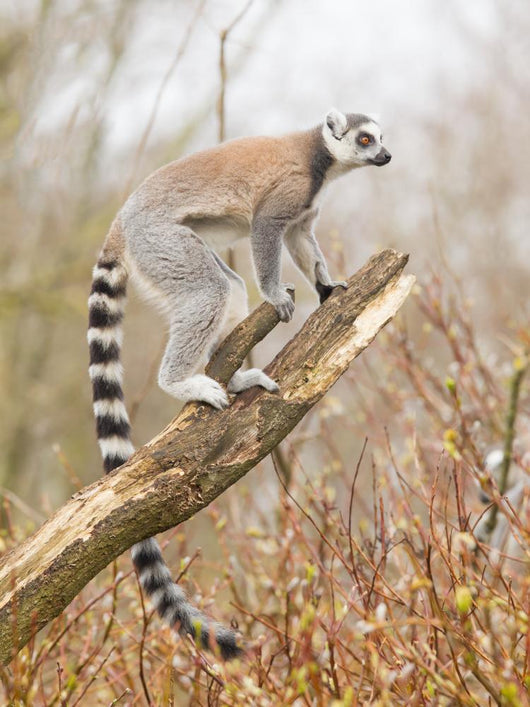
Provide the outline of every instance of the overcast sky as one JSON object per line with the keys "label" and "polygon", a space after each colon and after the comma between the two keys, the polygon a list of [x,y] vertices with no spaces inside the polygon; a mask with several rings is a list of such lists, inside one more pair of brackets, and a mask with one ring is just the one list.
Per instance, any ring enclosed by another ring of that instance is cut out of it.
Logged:
{"label": "overcast sky", "polygon": [[[320,0],[255,0],[227,40],[229,80],[227,100],[228,134],[237,136],[241,131],[274,132],[315,123],[332,104],[346,111],[376,112],[389,123],[406,114],[438,108],[441,88],[486,80],[492,69],[476,45],[483,40],[490,43],[495,58],[495,45],[505,43],[498,0],[374,0],[367,2],[340,0],[330,3]],[[108,93],[110,144],[123,145],[141,134],[160,85],[199,3],[156,0],[137,4],[130,26],[126,54]],[[93,16],[76,11],[77,0],[63,0],[57,3],[57,15],[74,17],[68,36],[59,21],[49,32],[48,60],[59,64],[63,71],[48,77],[46,88],[52,98],[39,116],[38,125],[44,129],[69,120],[73,108],[90,111],[98,97],[98,79],[105,71],[109,60],[106,46],[95,37],[87,44],[85,35],[95,18],[106,26],[115,3],[104,0],[92,4]],[[161,102],[156,125],[158,131],[169,131],[202,101],[210,100],[218,85],[219,32],[231,22],[245,6],[248,0],[206,0],[185,55],[168,83]],[[524,70],[525,56],[514,57],[514,69]],[[14,14],[21,13],[18,3],[11,0]],[[512,13],[517,2],[510,3]]]}
{"label": "overcast sky", "polygon": [[[342,0],[330,3],[319,0],[288,0],[281,2],[256,0],[230,36],[227,46],[228,71],[242,61],[243,67],[229,83],[227,98],[228,135],[235,136],[242,131],[263,132],[290,130],[319,121],[330,105],[346,111],[376,112],[390,124],[402,114],[409,115],[419,110],[435,110],[438,104],[440,88],[455,83],[463,87],[470,81],[486,80],[489,68],[476,48],[476,38],[486,37],[495,42],[496,3],[485,0],[453,3],[436,0],[376,0],[369,2]],[[122,91],[115,106],[114,140],[125,140],[138,129],[139,120],[146,117],[159,86],[160,79],[175,54],[176,38],[183,35],[183,13],[175,10],[176,2],[151,3],[158,11],[149,14],[149,21],[137,22],[134,42],[122,76]],[[189,104],[208,99],[218,84],[218,34],[246,4],[240,0],[209,0],[206,4],[185,57],[170,82],[160,109],[159,128],[171,130],[176,117],[186,113]],[[189,2],[188,19],[193,12]]]}

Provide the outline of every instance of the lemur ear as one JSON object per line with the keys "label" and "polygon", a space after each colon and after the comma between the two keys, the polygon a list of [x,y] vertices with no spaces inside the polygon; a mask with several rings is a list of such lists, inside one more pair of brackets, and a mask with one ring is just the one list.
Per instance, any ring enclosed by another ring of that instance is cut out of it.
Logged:
{"label": "lemur ear", "polygon": [[326,123],[332,134],[337,140],[341,140],[347,131],[348,127],[346,116],[336,109],[332,108],[326,115]]}

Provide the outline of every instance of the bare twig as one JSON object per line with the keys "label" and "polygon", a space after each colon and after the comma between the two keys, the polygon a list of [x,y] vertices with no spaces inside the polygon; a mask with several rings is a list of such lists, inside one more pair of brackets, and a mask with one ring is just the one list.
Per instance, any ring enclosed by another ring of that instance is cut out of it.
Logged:
{"label": "bare twig", "polygon": [[242,19],[252,5],[254,0],[248,0],[241,10],[227,27],[222,30],[219,35],[220,42],[219,51],[219,64],[220,86],[217,106],[218,118],[218,141],[223,142],[226,136],[225,131],[225,97],[227,80],[226,59],[225,53],[227,40],[231,32]]}
{"label": "bare twig", "polygon": [[46,519],[43,515],[32,508],[15,494],[15,493],[8,489],[0,486],[0,496],[17,508],[29,518],[30,518],[37,523],[41,523]]}
{"label": "bare twig", "polygon": [[123,195],[123,199],[130,193],[132,184],[134,180],[138,166],[146,145],[154,123],[163,94],[172,75],[179,63],[186,50],[198,20],[202,13],[206,0],[199,0],[196,10],[184,34],[183,40],[177,50],[174,58],[163,77],[158,90],[146,125],[136,151],[130,176],[126,183]]}
{"label": "bare twig", "polygon": [[144,658],[143,660],[145,641],[150,617],[147,616],[142,588],[141,587],[139,577],[137,577],[138,587],[141,605],[143,622],[142,620],[142,635],[139,648],[139,674],[142,687],[147,703],[149,707],[153,704],[150,695],[145,677],[144,664]]}

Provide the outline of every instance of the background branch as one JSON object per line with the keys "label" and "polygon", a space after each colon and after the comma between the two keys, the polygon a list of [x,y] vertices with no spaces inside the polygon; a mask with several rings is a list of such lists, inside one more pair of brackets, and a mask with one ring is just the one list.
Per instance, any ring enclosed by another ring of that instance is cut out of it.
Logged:
{"label": "background branch", "polygon": [[508,488],[508,481],[510,469],[513,457],[513,447],[515,435],[515,429],[518,403],[522,381],[527,371],[529,364],[529,357],[528,352],[525,352],[522,357],[517,357],[515,365],[515,369],[510,382],[510,397],[509,404],[506,416],[505,431],[503,450],[503,456],[498,483],[498,497],[496,493],[495,498],[485,525],[483,538],[486,543],[490,542],[493,534],[497,525],[499,505]]}
{"label": "background branch", "polygon": [[[350,278],[348,291],[339,288],[310,317],[265,370],[280,385],[280,394],[271,394],[255,387],[237,396],[229,408],[221,412],[200,403],[189,403],[169,426],[132,456],[124,466],[79,492],[25,542],[5,557],[0,572],[0,659],[7,663],[33,634],[61,612],[73,598],[100,570],[134,543],[172,527],[197,513],[268,455],[345,371],[353,359],[370,344],[380,329],[395,315],[410,291],[415,277],[401,273],[409,257],[388,249],[372,257],[363,268]],[[265,302],[232,332],[214,356],[206,370],[219,381],[226,383],[254,345],[279,322],[274,308]]]}

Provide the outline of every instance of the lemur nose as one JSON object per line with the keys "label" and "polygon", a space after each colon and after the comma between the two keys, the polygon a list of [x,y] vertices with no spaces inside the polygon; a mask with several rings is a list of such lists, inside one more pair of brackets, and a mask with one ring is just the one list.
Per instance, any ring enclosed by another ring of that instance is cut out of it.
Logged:
{"label": "lemur nose", "polygon": [[386,161],[387,162],[388,162],[392,159],[392,155],[387,151],[385,151],[383,156]]}

